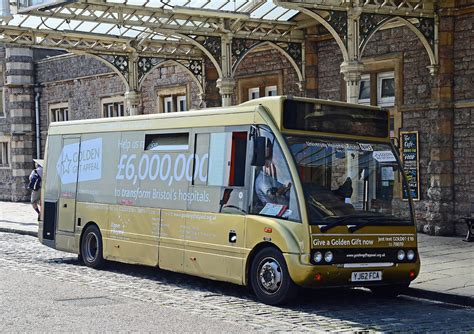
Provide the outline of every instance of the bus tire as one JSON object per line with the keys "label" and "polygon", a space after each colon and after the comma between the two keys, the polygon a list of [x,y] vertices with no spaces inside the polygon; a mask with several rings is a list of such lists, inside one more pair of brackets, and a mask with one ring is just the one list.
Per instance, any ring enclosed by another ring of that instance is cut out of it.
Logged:
{"label": "bus tire", "polygon": [[370,289],[373,295],[380,298],[390,299],[395,298],[400,295],[406,292],[408,288],[409,284],[402,284],[398,285],[378,286],[371,287]]}
{"label": "bus tire", "polygon": [[101,233],[96,225],[91,225],[86,228],[81,241],[81,252],[80,252],[83,262],[86,266],[98,269],[104,265],[103,250],[103,245]]}
{"label": "bus tire", "polygon": [[267,247],[259,251],[252,260],[250,271],[250,282],[257,299],[266,304],[273,305],[284,304],[296,298],[298,290],[296,284],[291,280],[285,260],[281,252],[271,247]]}

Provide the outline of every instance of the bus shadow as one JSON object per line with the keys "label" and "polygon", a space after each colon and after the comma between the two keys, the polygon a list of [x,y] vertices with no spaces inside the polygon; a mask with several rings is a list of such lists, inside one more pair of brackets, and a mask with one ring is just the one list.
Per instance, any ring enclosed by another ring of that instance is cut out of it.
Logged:
{"label": "bus shadow", "polygon": [[[458,311],[463,307],[453,309],[452,305],[435,304],[402,296],[389,300],[375,297],[368,289],[302,289],[297,299],[290,304],[279,306],[269,306],[257,301],[254,295],[245,287],[223,282],[168,271],[157,268],[113,262],[108,262],[103,270],[109,272],[128,276],[134,279],[143,279],[161,284],[165,284],[172,288],[187,289],[198,292],[204,292],[204,297],[213,296],[226,298],[233,297],[240,299],[253,310],[266,310],[271,309],[276,312],[295,311],[304,319],[304,325],[312,327],[308,323],[314,320],[314,326],[317,326],[322,317],[329,321],[345,323],[349,322],[351,327],[379,331],[407,331],[409,324],[424,322],[432,322],[436,313],[445,318],[447,312]],[[84,266],[75,258],[50,259],[50,261],[77,266]],[[443,330],[442,327],[435,330]]]}

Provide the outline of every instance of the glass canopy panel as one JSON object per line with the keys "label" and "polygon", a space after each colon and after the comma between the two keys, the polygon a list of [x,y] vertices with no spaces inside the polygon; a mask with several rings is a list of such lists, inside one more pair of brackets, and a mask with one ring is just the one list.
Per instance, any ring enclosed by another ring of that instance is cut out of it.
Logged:
{"label": "glass canopy panel", "polygon": [[[277,6],[270,0],[106,0],[102,2],[94,2],[75,0],[19,0],[23,6],[20,13],[13,15],[12,19],[7,22],[0,20],[0,26],[24,29],[28,36],[32,30],[38,29],[42,32],[53,32],[54,38],[58,38],[55,32],[62,33],[65,44],[73,48],[80,35],[74,33],[84,34],[85,40],[90,40],[94,35],[105,42],[109,38],[125,37],[131,39],[136,39],[142,42],[156,42],[157,49],[162,47],[160,42],[169,41],[175,46],[179,44],[186,45],[193,42],[181,37],[178,33],[191,34],[202,36],[222,33],[219,21],[222,17],[230,19],[230,26],[235,29],[236,37],[240,33],[246,36],[247,32],[257,30],[258,38],[266,37],[275,39],[277,35],[286,29],[291,30],[299,28],[292,24],[287,25],[283,23],[293,17],[298,12]],[[41,38],[52,38],[48,35]],[[240,24],[233,24],[238,20]],[[255,18],[262,21],[256,22]]]}

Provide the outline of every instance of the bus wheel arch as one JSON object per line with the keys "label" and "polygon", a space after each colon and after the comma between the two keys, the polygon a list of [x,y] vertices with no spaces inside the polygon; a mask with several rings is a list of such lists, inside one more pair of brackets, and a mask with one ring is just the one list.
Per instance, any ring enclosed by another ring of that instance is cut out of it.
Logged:
{"label": "bus wheel arch", "polygon": [[245,280],[244,284],[248,287],[251,288],[251,282],[249,281],[251,264],[254,259],[255,255],[262,249],[269,247],[275,248],[277,251],[281,252],[280,248],[274,244],[270,242],[262,242],[258,244],[250,251],[250,252],[247,258],[245,266]]}
{"label": "bus wheel arch", "polygon": [[96,223],[91,221],[86,224],[82,230],[79,247],[79,258],[86,266],[98,269],[102,267],[105,261],[103,257],[103,241],[102,234],[99,227]]}

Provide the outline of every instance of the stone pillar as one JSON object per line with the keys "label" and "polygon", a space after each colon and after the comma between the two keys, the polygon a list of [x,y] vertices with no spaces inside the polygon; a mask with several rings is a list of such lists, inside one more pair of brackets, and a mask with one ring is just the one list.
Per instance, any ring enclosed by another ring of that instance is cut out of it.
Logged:
{"label": "stone pillar", "polygon": [[232,75],[232,54],[231,50],[232,44],[232,35],[230,34],[228,35],[223,35],[221,39],[221,61],[222,77],[218,79],[216,85],[218,88],[221,96],[222,102],[222,106],[228,106],[232,105],[232,97],[234,93],[234,89],[236,84],[234,79]]}
{"label": "stone pillar", "polygon": [[28,48],[7,47],[6,52],[5,95],[7,103],[6,111],[10,117],[10,133],[11,137],[10,146],[11,175],[12,179],[11,190],[11,201],[28,200],[29,196],[29,192],[25,189],[28,177],[33,167],[34,148],[35,135],[33,126],[34,122],[33,111],[34,107],[33,74],[33,50]]}
{"label": "stone pillar", "polygon": [[129,115],[137,115],[141,114],[141,93],[138,92],[134,90],[132,91],[127,91],[124,96],[126,110],[128,111]]}
{"label": "stone pillar", "polygon": [[234,89],[236,84],[234,79],[232,78],[219,78],[217,81],[216,86],[218,87],[220,95],[221,95],[222,102],[222,106],[228,106],[232,105],[232,97],[234,93]]}
{"label": "stone pillar", "polygon": [[[318,55],[317,51],[316,46],[317,41],[313,38],[307,38],[305,44],[305,50],[304,48],[305,56],[305,75],[304,96],[310,97],[314,98],[319,96],[318,87],[318,75],[317,71],[318,67]],[[310,27],[308,30],[308,34],[315,35],[317,34],[317,29],[314,27]]]}
{"label": "stone pillar", "polygon": [[139,91],[138,68],[138,55],[136,52],[130,55],[129,62],[128,84],[129,90],[126,92],[124,97],[125,101],[125,107],[129,115],[138,115],[142,113],[141,102],[141,94]]}
{"label": "stone pillar", "polygon": [[344,76],[344,80],[346,81],[346,101],[352,103],[358,103],[360,82],[361,78],[361,73],[363,69],[363,64],[358,61],[353,61],[349,62],[343,62],[340,67],[342,72]]}
{"label": "stone pillar", "polygon": [[349,9],[347,15],[347,48],[349,60],[342,63],[340,68],[346,82],[346,102],[356,103],[358,102],[360,81],[361,79],[361,73],[363,70],[363,65],[359,59],[359,47],[360,43],[359,28],[359,19],[362,12],[362,8],[356,6]]}
{"label": "stone pillar", "polygon": [[[426,149],[429,149],[430,157],[427,170],[429,182],[425,204],[426,217],[419,224],[422,231],[434,235],[451,235],[454,231],[454,167],[453,163],[454,157],[454,94],[453,90],[454,84],[454,17],[441,16],[439,28],[439,66],[438,71],[434,71],[432,90],[432,104],[428,113],[428,118],[426,124]],[[440,8],[451,8],[455,6],[453,1],[441,0],[439,4]]]}

